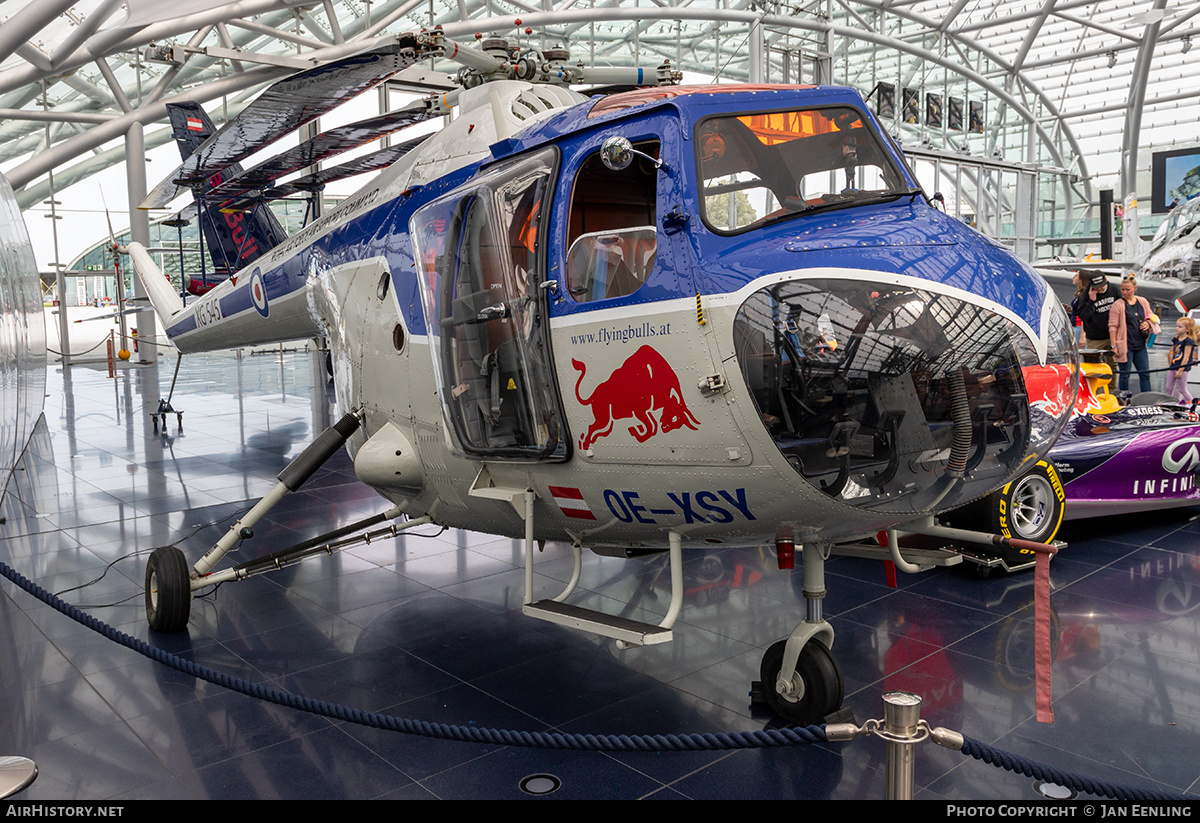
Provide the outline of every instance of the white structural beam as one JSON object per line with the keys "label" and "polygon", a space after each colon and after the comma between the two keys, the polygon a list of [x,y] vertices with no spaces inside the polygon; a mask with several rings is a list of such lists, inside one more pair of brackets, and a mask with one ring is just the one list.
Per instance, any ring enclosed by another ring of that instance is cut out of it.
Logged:
{"label": "white structural beam", "polygon": [[[985,136],[896,122],[890,126],[908,145],[928,139],[979,153],[1002,149],[1029,162],[1044,159],[1061,169],[1061,189],[1038,202],[1074,213],[1074,203],[1092,199],[1089,164],[1096,164],[1098,138],[1122,133],[1122,155],[1097,164],[1106,175],[1121,172],[1123,189],[1135,187],[1139,144],[1162,139],[1171,104],[1191,105],[1196,98],[1183,38],[1200,38],[1200,3],[1130,0],[1118,5],[1087,0],[1029,0],[1020,4],[991,0],[799,0],[786,4],[768,0],[372,0],[364,5],[338,0],[244,0],[141,28],[113,28],[123,0],[40,0],[25,3],[0,26],[0,58],[13,55],[0,75],[0,158],[23,163],[13,170],[30,187],[40,186],[53,165],[85,172],[108,141],[125,143],[132,125],[162,120],[166,100],[212,101],[226,95],[250,95],[288,69],[254,65],[282,57],[284,62],[341,49],[365,49],[384,34],[441,24],[449,36],[469,41],[476,32],[514,37],[531,46],[563,43],[580,59],[613,66],[668,58],[680,68],[727,80],[774,81],[798,76],[792,67],[799,59],[803,79],[845,83],[867,89],[879,79],[986,104]],[[138,65],[133,56],[150,42],[184,48],[190,52],[182,63]],[[44,79],[49,98],[35,115],[29,90]],[[37,156],[29,156],[31,127],[42,132]],[[1119,67],[1105,68],[1108,53],[1118,54]],[[518,32],[527,26],[538,31],[531,39]],[[1098,118],[1120,111],[1103,125]]]}
{"label": "white structural beam", "polygon": [[[212,25],[233,15],[255,15],[289,8],[292,0],[244,0],[207,11],[148,26],[141,29],[117,29],[94,35],[69,54],[64,56],[55,68],[55,73],[67,73],[116,52],[135,50],[145,43],[188,34],[205,25]],[[31,66],[12,68],[0,73],[0,94],[39,82],[44,78],[44,74]],[[6,37],[8,27],[6,23],[0,38]]]}
{"label": "white structural beam", "polygon": [[70,111],[21,109],[1,108],[0,113],[0,120],[22,120],[34,122],[55,122],[93,124],[100,124],[108,122],[118,117],[116,113],[100,112],[86,112]]}
{"label": "white structural beam", "polygon": [[[888,35],[860,30],[821,19],[808,19],[749,11],[682,8],[661,9],[656,8],[599,8],[561,12],[547,12],[521,16],[523,24],[536,28],[559,25],[584,24],[588,22],[638,22],[648,20],[715,20],[725,23],[739,23],[749,26],[760,23],[773,29],[792,29],[829,34],[842,38],[859,40],[925,59],[967,79],[993,94],[1010,107],[1024,122],[1031,123],[1056,166],[1069,167],[1053,136],[1048,132],[1040,120],[1022,101],[982,74],[943,55]],[[503,16],[459,22],[443,26],[448,37],[459,38],[469,36],[478,31],[506,33],[512,29],[515,16]],[[1090,199],[1090,190],[1085,161],[1069,130],[1063,125],[1062,130],[1075,151]],[[1044,106],[1057,117],[1057,108],[1039,89],[1030,88]]]}
{"label": "white structural beam", "polygon": [[[1083,179],[1088,198],[1092,200],[1090,180],[1085,158],[1072,131],[1062,120],[1054,102],[1022,72],[1022,82],[1057,122],[1057,127],[1078,159],[1080,174]],[[960,64],[923,49],[915,49],[925,54],[927,59],[975,82],[982,87],[996,93],[1003,102],[1013,105],[1012,95],[1004,91],[984,75],[967,67],[965,58]],[[1021,103],[1013,108],[1026,122],[1034,124],[1039,137],[1047,148],[1056,164],[1068,167],[1052,136],[1047,132],[1037,117]],[[1007,72],[1013,71],[1012,65],[994,50],[963,36],[957,32],[946,32],[952,43],[958,43],[983,56]],[[885,12],[890,12],[932,29],[937,22],[908,12],[895,11],[879,0],[859,0],[860,4]],[[873,38],[859,36],[864,39],[901,50],[912,50],[913,47],[881,43]],[[1026,18],[1035,17],[1043,12],[1040,8],[1020,16]],[[1055,5],[1056,9],[1084,3],[1077,2]],[[849,36],[855,36],[852,29]],[[903,41],[892,40],[897,44]]]}
{"label": "white structural beam", "polygon": [[[7,175],[14,188],[19,188],[59,166],[111,140],[124,137],[134,122],[149,123],[164,119],[167,115],[165,102],[156,102],[94,127],[85,132],[40,153],[9,171]],[[249,88],[287,74],[287,70],[270,67],[262,67],[228,77],[176,96],[169,102],[184,101],[204,102]]]}
{"label": "white structural beam", "polygon": [[0,62],[5,61],[21,47],[33,40],[42,29],[74,4],[74,0],[39,0],[39,2],[32,2],[11,17],[0,29]]}
{"label": "white structural beam", "polygon": [[1122,140],[1121,191],[1123,196],[1137,193],[1137,158],[1140,139],[1141,120],[1149,73],[1162,19],[1161,14],[1165,8],[1166,0],[1155,0],[1154,11],[1160,14],[1151,14],[1151,20],[1145,28],[1134,69],[1130,90]]}
{"label": "white structural beam", "polygon": [[90,13],[72,29],[68,35],[50,56],[51,69],[57,69],[89,39],[113,14],[118,13],[126,0],[106,0],[99,7]]}

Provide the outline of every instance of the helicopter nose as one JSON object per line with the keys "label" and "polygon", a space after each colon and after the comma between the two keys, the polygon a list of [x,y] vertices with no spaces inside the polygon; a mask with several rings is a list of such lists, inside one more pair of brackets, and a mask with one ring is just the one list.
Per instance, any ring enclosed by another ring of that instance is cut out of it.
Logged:
{"label": "helicopter nose", "polygon": [[831,278],[786,279],[753,293],[738,309],[733,329],[739,365],[764,427],[794,470],[829,497],[883,514],[921,515],[956,509],[1011,480],[1031,458],[1042,456],[1056,440],[1075,403],[1078,363],[1066,316],[1049,291],[1036,329],[1008,308],[971,292],[895,276],[884,282]]}

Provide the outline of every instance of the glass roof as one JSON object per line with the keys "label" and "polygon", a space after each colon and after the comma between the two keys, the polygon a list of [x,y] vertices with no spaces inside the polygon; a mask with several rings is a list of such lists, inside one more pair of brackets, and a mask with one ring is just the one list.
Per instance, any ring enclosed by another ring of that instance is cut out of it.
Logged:
{"label": "glass roof", "polygon": [[906,147],[917,146],[1063,169],[1072,209],[1094,201],[1097,188],[1123,189],[1121,159],[1125,134],[1136,135],[1142,196],[1149,195],[1149,150],[1195,145],[1200,87],[1192,82],[1191,37],[1200,34],[1200,4],[1145,0],[802,0],[788,3],[759,0],[245,0],[234,5],[208,0],[5,0],[0,7],[0,166],[12,181],[25,208],[45,199],[47,173],[53,169],[59,191],[124,159],[120,138],[135,120],[145,124],[148,148],[167,142],[162,102],[183,98],[203,103],[218,124],[268,83],[295,70],[296,58],[324,62],[372,45],[376,38],[438,24],[458,42],[473,43],[477,33],[515,37],[535,48],[564,45],[586,65],[655,65],[667,60],[699,81],[823,82],[855,86],[878,105],[890,93],[892,131]]}

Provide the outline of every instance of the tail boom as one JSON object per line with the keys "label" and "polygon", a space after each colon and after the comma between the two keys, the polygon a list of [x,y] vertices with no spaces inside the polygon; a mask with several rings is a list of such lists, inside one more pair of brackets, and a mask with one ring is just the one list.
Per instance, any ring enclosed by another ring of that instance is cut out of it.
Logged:
{"label": "tail boom", "polygon": [[145,287],[149,299],[162,320],[167,334],[180,351],[186,353],[268,344],[299,339],[325,336],[325,329],[311,312],[306,286],[295,287],[280,270],[263,275],[258,267],[241,272],[185,306],[143,246],[132,242],[128,248],[135,271]]}

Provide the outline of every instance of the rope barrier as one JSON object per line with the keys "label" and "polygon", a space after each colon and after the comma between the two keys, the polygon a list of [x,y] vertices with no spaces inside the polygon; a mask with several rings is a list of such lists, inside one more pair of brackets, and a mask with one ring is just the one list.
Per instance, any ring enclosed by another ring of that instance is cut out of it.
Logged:
{"label": "rope barrier", "polygon": [[1013,772],[1089,794],[1127,801],[1181,801],[1196,802],[1196,797],[1183,794],[1173,794],[1089,779],[1049,767],[1034,761],[1003,751],[963,735],[962,753]]}
{"label": "rope barrier", "polygon": [[27,579],[1,561],[0,574],[31,595],[79,623],[144,656],[181,672],[248,696],[326,717],[376,728],[437,739],[551,749],[601,751],[710,751],[786,747],[827,741],[824,728],[820,726],[753,731],[674,735],[631,735],[571,734],[490,729],[437,723],[403,718],[341,706],[253,683],[216,671],[179,657],[119,631],[66,602]]}
{"label": "rope barrier", "polygon": [[[422,721],[351,708],[256,684],[204,667],[116,630],[35,584],[1,561],[0,574],[29,594],[81,624],[146,657],[181,672],[241,694],[321,716],[380,729],[436,739],[547,749],[621,752],[710,751],[787,747],[828,741],[824,725],[743,732],[649,735],[572,734],[483,728]],[[962,753],[1013,772],[1093,795],[1128,801],[1195,801],[1194,797],[1126,786],[1077,776],[1003,751],[963,735]]]}
{"label": "rope barrier", "polygon": [[[77,353],[72,352],[68,355],[71,357],[80,357],[88,353],[97,349],[106,344],[108,338],[89,348]],[[57,356],[62,356],[62,352],[47,347],[46,351]]]}

